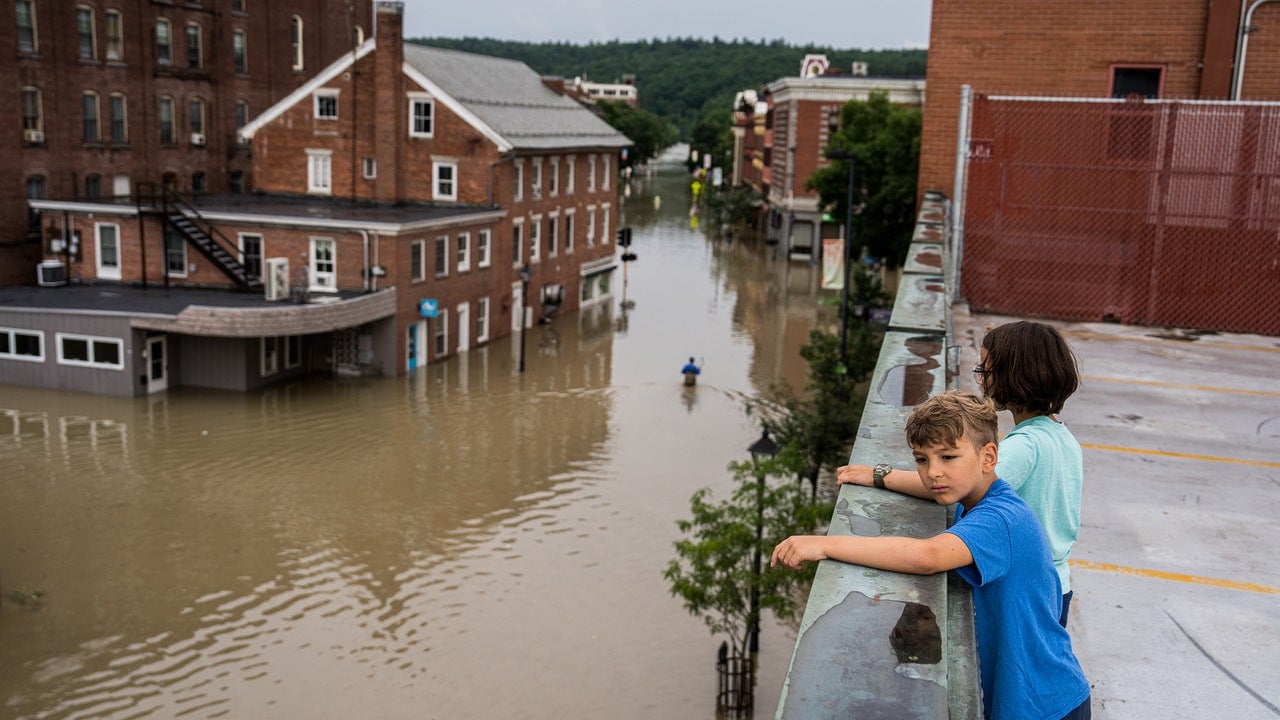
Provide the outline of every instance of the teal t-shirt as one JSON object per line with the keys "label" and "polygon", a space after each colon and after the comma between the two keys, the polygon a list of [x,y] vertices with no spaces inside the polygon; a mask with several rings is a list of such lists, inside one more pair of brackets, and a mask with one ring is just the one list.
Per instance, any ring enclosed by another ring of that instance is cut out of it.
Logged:
{"label": "teal t-shirt", "polygon": [[1068,560],[1079,533],[1083,468],[1082,449],[1065,425],[1046,416],[1036,416],[1019,423],[1000,440],[996,475],[1008,483],[1031,508],[1043,527],[1064,594],[1071,590]]}

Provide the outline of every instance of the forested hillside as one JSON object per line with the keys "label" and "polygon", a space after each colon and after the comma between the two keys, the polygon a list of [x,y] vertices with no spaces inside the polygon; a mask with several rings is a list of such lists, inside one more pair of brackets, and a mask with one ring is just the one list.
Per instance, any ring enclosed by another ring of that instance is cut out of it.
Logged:
{"label": "forested hillside", "polygon": [[600,82],[616,82],[625,74],[635,74],[642,107],[675,125],[686,138],[699,119],[708,111],[730,111],[734,94],[743,89],[755,88],[779,78],[798,75],[802,58],[809,53],[825,54],[833,67],[848,71],[853,61],[866,61],[871,77],[925,77],[926,50],[867,50],[789,45],[780,40],[770,41],[675,39],[574,45],[566,43],[529,43],[480,38],[410,38],[411,42],[521,60],[543,76],[581,77]]}

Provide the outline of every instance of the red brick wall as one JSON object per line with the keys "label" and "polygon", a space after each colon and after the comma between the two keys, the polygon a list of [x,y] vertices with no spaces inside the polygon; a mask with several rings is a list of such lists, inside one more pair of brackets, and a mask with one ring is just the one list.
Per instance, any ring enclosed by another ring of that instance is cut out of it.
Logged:
{"label": "red brick wall", "polygon": [[[920,191],[939,190],[952,195],[960,89],[966,83],[977,93],[997,94],[1107,97],[1110,87],[1112,66],[1150,64],[1165,66],[1164,97],[1194,98],[1198,94],[1202,81],[1199,65],[1204,57],[1209,8],[1205,1],[1091,0],[1067,6],[1011,0],[934,0],[927,77],[927,99],[921,150]],[[1268,70],[1280,77],[1274,53],[1280,54],[1280,9],[1268,10],[1277,30],[1274,43],[1258,50],[1259,84]],[[1280,90],[1280,81],[1253,92],[1274,95]],[[1255,63],[1253,48],[1259,34],[1251,38],[1250,67]]]}

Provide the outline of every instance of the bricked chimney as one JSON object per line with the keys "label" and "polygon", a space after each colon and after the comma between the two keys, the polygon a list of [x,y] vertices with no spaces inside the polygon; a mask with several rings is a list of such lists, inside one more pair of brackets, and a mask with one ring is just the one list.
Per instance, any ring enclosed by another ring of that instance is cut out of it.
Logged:
{"label": "bricked chimney", "polygon": [[374,56],[375,112],[371,121],[375,123],[374,134],[374,154],[377,165],[377,176],[375,180],[374,199],[381,202],[401,201],[405,196],[404,169],[400,161],[400,145],[407,136],[408,115],[404,72],[403,20],[404,2],[388,0],[377,0],[375,7],[375,30],[376,48]]}

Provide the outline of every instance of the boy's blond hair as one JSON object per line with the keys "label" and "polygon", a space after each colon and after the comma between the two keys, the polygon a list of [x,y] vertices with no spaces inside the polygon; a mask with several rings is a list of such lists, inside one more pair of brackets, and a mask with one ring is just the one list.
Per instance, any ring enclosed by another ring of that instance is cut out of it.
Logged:
{"label": "boy's blond hair", "polygon": [[907,421],[905,431],[908,444],[914,449],[938,445],[955,446],[963,438],[969,439],[976,449],[998,441],[998,423],[994,402],[966,391],[949,390],[926,400],[914,409]]}

